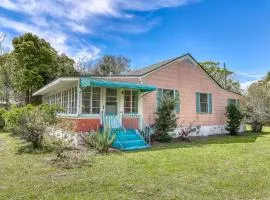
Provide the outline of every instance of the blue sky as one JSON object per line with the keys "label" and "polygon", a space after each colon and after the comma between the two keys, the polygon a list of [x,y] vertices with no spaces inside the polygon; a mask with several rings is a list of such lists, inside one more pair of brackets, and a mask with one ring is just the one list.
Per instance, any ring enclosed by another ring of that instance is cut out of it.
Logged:
{"label": "blue sky", "polygon": [[270,0],[264,0],[146,0],[87,0],[83,1],[63,0],[45,0],[41,1],[29,0],[0,0],[0,32],[6,32],[8,37],[4,44],[7,48],[11,48],[11,41],[14,36],[18,36],[26,32],[32,32],[47,40],[59,51],[67,54],[75,59],[96,59],[105,54],[120,54],[131,58],[133,67],[141,67],[189,52],[199,61],[212,60],[226,63],[229,68],[236,72],[236,77],[245,85],[260,78],[270,69]]}

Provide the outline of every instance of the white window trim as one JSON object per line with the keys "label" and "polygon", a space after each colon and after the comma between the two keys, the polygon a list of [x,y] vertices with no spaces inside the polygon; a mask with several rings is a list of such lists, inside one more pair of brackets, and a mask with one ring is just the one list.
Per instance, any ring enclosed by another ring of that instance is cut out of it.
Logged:
{"label": "white window trim", "polygon": [[[90,104],[92,104],[88,106],[90,106],[90,113],[82,113],[83,111],[82,112],[83,101],[84,99],[82,98],[83,94],[83,88],[81,91],[81,101],[80,99],[81,105],[81,113],[79,113],[79,116],[86,116],[90,117],[95,116],[93,117],[98,116],[102,115],[101,114],[101,110],[102,104],[101,106],[102,98],[102,88],[100,87],[90,87],[91,89]],[[93,95],[93,88],[99,88],[100,90],[100,96],[99,103],[100,101],[99,110],[99,114],[95,113],[94,114],[92,113],[93,109],[92,105],[93,105],[92,97]]]}
{"label": "white window trim", "polygon": [[[130,115],[135,115],[139,114],[139,91],[137,90],[128,89],[124,89],[124,114],[125,116]],[[131,102],[130,106],[131,104],[130,108],[130,112],[128,113],[129,112],[125,112],[125,91],[131,91],[131,97],[130,104]],[[132,112],[133,108],[132,103],[133,103],[132,92],[135,91],[136,91],[138,95],[137,96],[137,112],[135,113]]]}

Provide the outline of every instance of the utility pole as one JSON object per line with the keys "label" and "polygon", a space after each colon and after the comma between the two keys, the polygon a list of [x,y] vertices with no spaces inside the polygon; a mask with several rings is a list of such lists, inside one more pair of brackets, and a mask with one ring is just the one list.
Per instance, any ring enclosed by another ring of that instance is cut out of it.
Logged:
{"label": "utility pole", "polygon": [[227,76],[226,69],[226,63],[224,61],[224,88],[226,89],[227,88],[226,85],[226,81],[227,77],[225,76]]}

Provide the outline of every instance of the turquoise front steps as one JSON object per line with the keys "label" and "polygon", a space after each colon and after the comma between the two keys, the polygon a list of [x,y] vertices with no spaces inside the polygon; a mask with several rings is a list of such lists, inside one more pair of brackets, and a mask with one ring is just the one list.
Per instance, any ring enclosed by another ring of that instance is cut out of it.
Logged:
{"label": "turquoise front steps", "polygon": [[116,135],[116,138],[112,146],[115,148],[122,150],[127,150],[125,151],[133,150],[149,148],[150,147],[140,135],[136,133],[137,132],[133,129],[130,129],[125,131],[114,131]]}

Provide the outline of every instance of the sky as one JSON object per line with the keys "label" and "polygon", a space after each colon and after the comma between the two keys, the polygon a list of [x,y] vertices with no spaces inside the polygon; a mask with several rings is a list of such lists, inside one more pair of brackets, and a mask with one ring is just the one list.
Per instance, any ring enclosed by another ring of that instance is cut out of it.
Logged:
{"label": "sky", "polygon": [[225,63],[228,68],[235,72],[235,78],[239,80],[244,87],[264,76],[266,72],[270,70],[270,0],[264,0],[76,0],[0,0],[0,33],[6,33],[7,37],[4,43],[5,48],[12,50],[12,39],[26,32],[31,32],[48,41],[60,53],[64,53],[76,60],[95,60],[106,54],[117,55],[122,55],[130,58],[132,67],[137,68],[146,66],[167,59],[189,53],[198,61],[205,61],[210,60]]}

